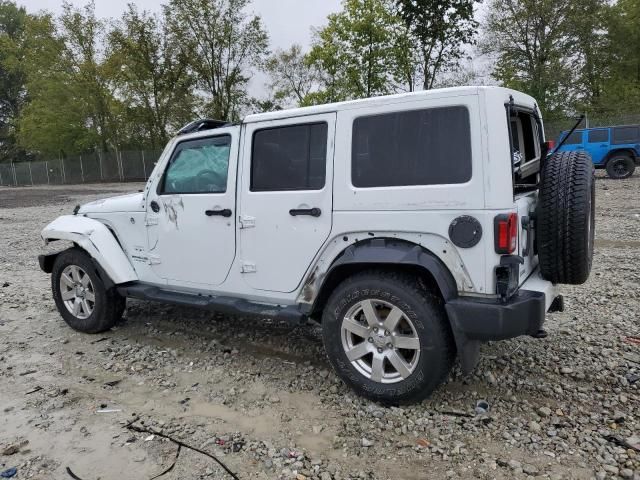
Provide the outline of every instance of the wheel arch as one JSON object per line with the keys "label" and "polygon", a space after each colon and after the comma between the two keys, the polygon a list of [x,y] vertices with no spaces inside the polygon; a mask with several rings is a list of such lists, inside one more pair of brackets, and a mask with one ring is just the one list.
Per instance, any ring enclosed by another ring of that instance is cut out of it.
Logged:
{"label": "wheel arch", "polygon": [[[44,228],[41,235],[46,244],[58,240],[64,240],[73,242],[75,246],[85,251],[99,268],[107,276],[110,283],[119,284],[138,280],[138,276],[114,234],[107,226],[96,220],[82,216],[69,215],[59,217]],[[41,268],[46,272],[50,272],[57,254],[39,256]]]}
{"label": "wheel arch", "polygon": [[613,158],[618,155],[623,155],[627,156],[632,160],[634,160],[636,156],[635,151],[631,148],[626,147],[622,148],[618,148],[610,150],[602,163],[604,166]]}
{"label": "wheel arch", "polygon": [[[318,318],[333,290],[344,280],[349,276],[364,270],[373,269],[402,271],[415,274],[423,284],[427,288],[440,297],[445,303],[451,299],[458,297],[458,289],[454,277],[445,264],[432,252],[421,246],[406,240],[391,238],[374,238],[361,241],[351,245],[342,251],[334,260],[320,281],[312,274],[307,281],[302,294],[306,302],[302,304],[311,318]],[[312,286],[319,283],[319,287]]]}

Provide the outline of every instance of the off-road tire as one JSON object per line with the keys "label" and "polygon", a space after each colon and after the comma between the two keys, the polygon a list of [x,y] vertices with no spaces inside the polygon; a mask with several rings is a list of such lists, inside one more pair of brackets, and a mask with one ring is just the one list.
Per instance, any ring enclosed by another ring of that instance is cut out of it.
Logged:
{"label": "off-road tire", "polygon": [[592,264],[595,227],[595,193],[594,168],[590,156],[584,152],[566,151],[555,154],[545,162],[541,175],[541,183],[537,208],[537,227],[536,231],[540,269],[543,277],[556,284],[583,284],[589,276]]}
{"label": "off-road tire", "polygon": [[635,164],[633,159],[629,156],[625,154],[618,154],[611,157],[606,164],[606,170],[609,177],[613,179],[623,179],[631,177],[635,170]]}
{"label": "off-road tire", "polygon": [[[443,304],[441,299],[422,287],[417,277],[403,273],[380,270],[372,270],[359,273],[343,281],[332,293],[324,309],[322,320],[324,346],[330,362],[341,379],[359,394],[372,400],[387,404],[411,403],[419,401],[430,395],[446,379],[455,359],[456,351],[453,337]],[[347,312],[355,305],[365,299],[375,299],[390,303],[400,308],[415,326],[420,345],[420,353],[413,372],[406,378],[396,383],[381,383],[368,378],[358,371],[347,357],[342,342],[342,320]]]}
{"label": "off-road tire", "polygon": [[[126,305],[126,299],[118,294],[114,289],[106,289],[93,261],[87,253],[78,248],[72,248],[61,253],[57,256],[53,266],[51,278],[53,297],[59,312],[67,324],[76,331],[91,334],[97,334],[108,330],[113,327],[122,316]],[[65,268],[71,265],[79,266],[89,276],[94,289],[95,301],[92,313],[85,319],[80,319],[67,309],[62,298],[60,286],[60,278]]]}

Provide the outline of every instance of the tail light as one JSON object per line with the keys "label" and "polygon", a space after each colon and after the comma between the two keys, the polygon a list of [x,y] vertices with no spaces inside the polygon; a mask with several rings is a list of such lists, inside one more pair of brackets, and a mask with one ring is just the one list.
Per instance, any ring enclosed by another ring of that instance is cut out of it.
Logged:
{"label": "tail light", "polygon": [[497,254],[510,254],[514,252],[517,246],[518,226],[518,217],[517,213],[510,213],[497,215],[494,220],[495,250]]}

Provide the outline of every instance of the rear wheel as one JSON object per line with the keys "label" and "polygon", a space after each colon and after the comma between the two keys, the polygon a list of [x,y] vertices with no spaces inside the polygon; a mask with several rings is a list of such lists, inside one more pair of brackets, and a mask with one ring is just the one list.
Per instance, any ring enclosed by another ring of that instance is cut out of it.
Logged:
{"label": "rear wheel", "polygon": [[444,381],[452,365],[455,355],[455,345],[441,300],[422,289],[417,278],[410,275],[380,271],[371,271],[358,274],[344,281],[332,294],[325,308],[323,316],[323,338],[328,357],[339,376],[358,393],[370,399],[387,403],[414,402],[425,398]]}
{"label": "rear wheel", "polygon": [[106,289],[89,255],[77,248],[72,248],[59,254],[54,263],[51,279],[54,300],[61,315],[67,324],[77,331],[94,334],[109,330],[121,317],[125,309],[126,299],[121,296],[113,289]]}
{"label": "rear wheel", "polygon": [[606,162],[606,169],[607,173],[610,178],[619,179],[627,178],[633,175],[635,168],[635,164],[632,158],[624,154],[620,154],[614,156]]}

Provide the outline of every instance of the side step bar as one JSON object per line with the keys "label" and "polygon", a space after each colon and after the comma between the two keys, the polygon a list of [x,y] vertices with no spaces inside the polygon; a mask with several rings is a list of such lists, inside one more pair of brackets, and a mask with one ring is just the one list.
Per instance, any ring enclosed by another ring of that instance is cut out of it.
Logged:
{"label": "side step bar", "polygon": [[270,305],[252,302],[238,298],[185,293],[163,289],[155,286],[136,283],[118,285],[117,290],[120,295],[126,297],[171,304],[201,308],[233,315],[267,317],[293,324],[302,324],[308,319],[295,305],[287,306]]}

